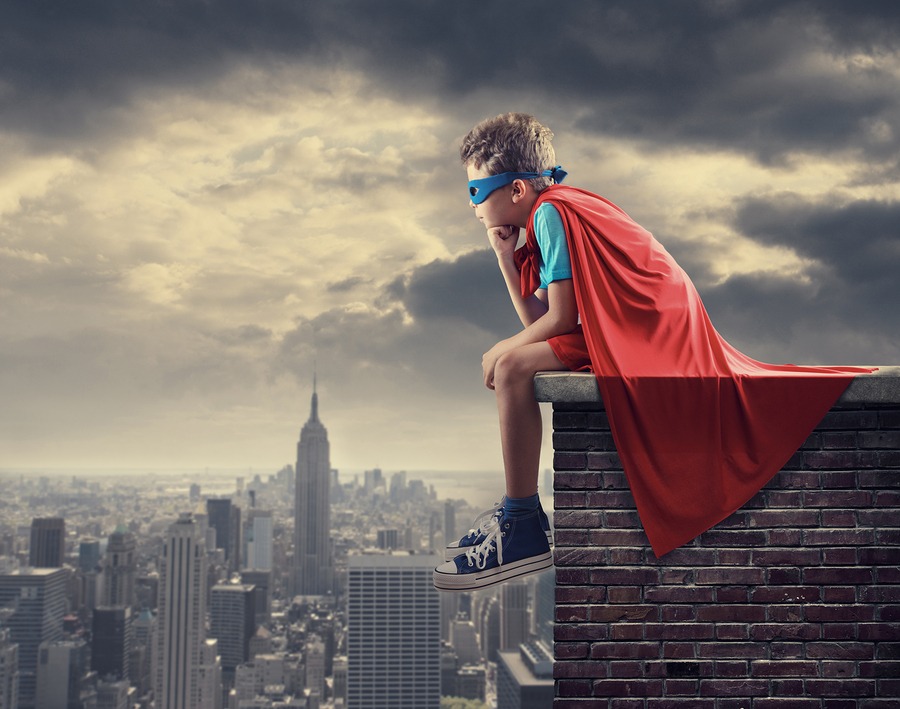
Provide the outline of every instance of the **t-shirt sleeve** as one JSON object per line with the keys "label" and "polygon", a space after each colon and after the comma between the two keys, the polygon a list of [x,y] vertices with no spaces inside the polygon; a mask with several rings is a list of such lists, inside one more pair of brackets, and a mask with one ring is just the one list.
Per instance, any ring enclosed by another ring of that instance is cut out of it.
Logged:
{"label": "t-shirt sleeve", "polygon": [[566,235],[562,220],[557,210],[551,203],[545,202],[539,206],[534,215],[534,226],[535,236],[540,252],[541,259],[540,274],[540,288],[547,288],[549,284],[554,281],[572,278],[572,270]]}

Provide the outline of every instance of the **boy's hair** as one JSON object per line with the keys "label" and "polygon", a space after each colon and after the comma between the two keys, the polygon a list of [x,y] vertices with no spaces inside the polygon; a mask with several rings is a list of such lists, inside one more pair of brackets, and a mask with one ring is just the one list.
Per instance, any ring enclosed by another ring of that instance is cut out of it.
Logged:
{"label": "boy's hair", "polygon": [[[491,176],[507,172],[539,172],[556,166],[555,152],[551,143],[554,134],[532,116],[524,113],[507,113],[482,121],[473,128],[463,140],[460,149],[460,156],[464,165],[472,164],[476,168],[485,168]],[[554,182],[548,176],[529,180],[536,191],[540,192]]]}

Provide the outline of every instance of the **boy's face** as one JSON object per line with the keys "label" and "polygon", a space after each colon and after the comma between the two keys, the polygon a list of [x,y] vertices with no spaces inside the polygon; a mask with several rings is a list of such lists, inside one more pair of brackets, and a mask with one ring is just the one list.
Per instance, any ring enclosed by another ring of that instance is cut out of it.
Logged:
{"label": "boy's face", "polygon": [[[524,227],[530,209],[523,214],[522,204],[525,191],[529,188],[523,180],[516,180],[515,182],[495,190],[482,202],[476,205],[470,201],[470,205],[475,211],[475,215],[484,225],[488,229],[501,226],[515,226]],[[473,180],[491,176],[483,167],[477,168],[470,164],[466,166],[468,180]]]}

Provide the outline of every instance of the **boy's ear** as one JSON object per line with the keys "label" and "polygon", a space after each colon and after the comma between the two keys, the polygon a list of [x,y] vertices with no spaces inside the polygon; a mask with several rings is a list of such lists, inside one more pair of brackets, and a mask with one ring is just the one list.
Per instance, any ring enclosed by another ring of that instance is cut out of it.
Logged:
{"label": "boy's ear", "polygon": [[512,192],[511,194],[513,203],[519,202],[525,195],[527,191],[527,186],[523,179],[515,179],[511,185],[512,187]]}

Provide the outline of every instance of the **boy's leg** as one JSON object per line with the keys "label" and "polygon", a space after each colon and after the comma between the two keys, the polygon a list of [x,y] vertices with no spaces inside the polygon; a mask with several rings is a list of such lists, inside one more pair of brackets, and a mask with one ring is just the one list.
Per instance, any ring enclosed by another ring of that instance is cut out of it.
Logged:
{"label": "boy's leg", "polygon": [[543,429],[539,405],[534,396],[534,375],[540,371],[568,370],[567,366],[560,361],[547,342],[538,342],[515,349],[501,356],[496,363],[494,374],[494,385],[498,408],[501,444],[506,482],[506,493],[508,498],[524,498],[537,494],[541,444]]}

